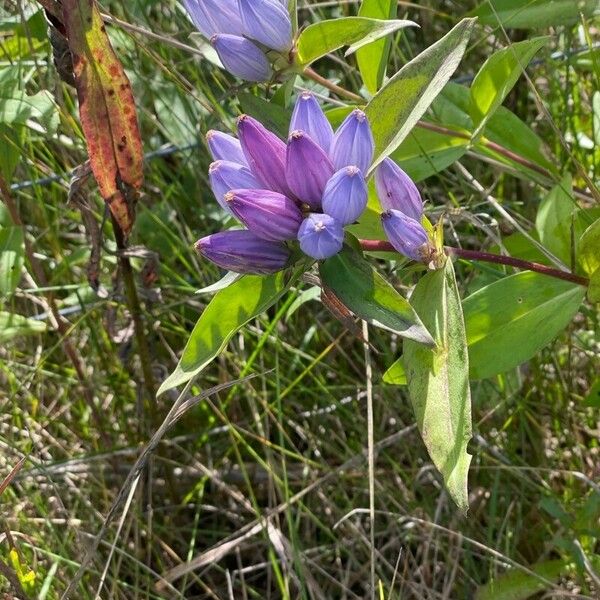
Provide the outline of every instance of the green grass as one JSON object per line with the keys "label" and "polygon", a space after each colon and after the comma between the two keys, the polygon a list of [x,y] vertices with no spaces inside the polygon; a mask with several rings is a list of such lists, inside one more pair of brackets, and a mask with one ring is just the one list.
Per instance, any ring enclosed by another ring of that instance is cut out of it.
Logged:
{"label": "green grass", "polygon": [[[373,555],[382,599],[474,598],[476,589],[511,566],[527,570],[539,562],[560,559],[576,565],[552,581],[547,597],[598,598],[598,574],[600,495],[598,408],[584,402],[598,372],[598,311],[585,305],[570,329],[520,370],[472,385],[475,435],[470,479],[471,507],[468,518],[461,517],[445,493],[422,445],[404,388],[384,386],[380,377],[400,353],[401,341],[384,332],[371,329],[375,441],[375,548],[370,542],[364,346],[318,302],[311,300],[286,319],[286,312],[296,295],[290,295],[244,329],[193,385],[193,394],[250,375],[254,376],[195,405],[170,429],[151,457],[124,512],[122,504],[107,529],[73,597],[93,600],[102,580],[100,598],[370,599],[369,572]],[[48,333],[11,339],[0,347],[0,479],[24,456],[24,465],[1,495],[0,557],[9,571],[33,569],[35,581],[23,584],[27,598],[59,599],[76,572],[141,450],[165,417],[177,395],[162,395],[151,413],[121,282],[115,282],[116,263],[112,233],[93,183],[85,185],[85,198],[103,232],[101,282],[107,294],[95,295],[85,280],[90,246],[78,210],[66,204],[68,172],[86,158],[72,90],[58,80],[45,42],[25,44],[43,25],[21,30],[21,46],[9,45],[15,25],[34,13],[34,4],[23,3],[23,11],[0,8],[0,66],[18,69],[27,93],[48,90],[55,97],[60,121],[48,135],[24,127],[14,141],[21,158],[10,183],[36,180],[58,172],[62,181],[15,190],[12,194],[50,286],[39,290],[27,262],[16,292],[2,300],[2,310],[35,317],[48,311],[45,299],[52,292],[61,308],[71,308],[69,339],[84,361],[95,410],[90,407],[50,320]],[[188,335],[209,298],[193,293],[219,278],[219,272],[194,254],[193,241],[224,225],[207,185],[208,157],[202,135],[211,128],[229,129],[240,110],[233,93],[234,81],[168,41],[187,42],[191,28],[176,2],[103,2],[105,12],[164,37],[163,41],[113,26],[108,29],[133,83],[146,152],[171,144],[193,148],[150,160],[132,243],[157,254],[157,281],[146,288],[141,279],[145,258],[133,259],[155,379],[161,382],[174,367]],[[576,186],[585,187],[582,172],[597,180],[600,148],[591,115],[600,77],[598,53],[553,60],[547,51],[529,71],[533,88],[522,78],[505,103],[543,138],[555,154],[557,170],[574,174]],[[448,235],[490,246],[483,223],[505,240],[515,229],[492,210],[456,165],[419,184],[433,214],[448,210]],[[469,154],[460,162],[528,230],[533,230],[537,206],[548,190]],[[401,5],[400,14],[422,25],[397,37],[390,68],[397,68],[445,33],[473,3],[432,0],[419,6]],[[480,27],[457,75],[474,74],[493,49],[508,42],[504,32]],[[592,41],[599,21],[551,30],[551,51],[567,51]],[[501,275],[497,269],[460,262],[458,274],[464,294]],[[342,77],[351,90],[361,82],[353,63],[340,70],[337,59],[318,63],[320,74]],[[354,4],[313,2],[300,20],[354,12]],[[1,576],[0,589],[9,599],[16,590]],[[531,33],[508,29],[508,39],[518,41]],[[417,280],[406,276],[396,284],[408,290]],[[583,132],[592,144],[575,143]]]}

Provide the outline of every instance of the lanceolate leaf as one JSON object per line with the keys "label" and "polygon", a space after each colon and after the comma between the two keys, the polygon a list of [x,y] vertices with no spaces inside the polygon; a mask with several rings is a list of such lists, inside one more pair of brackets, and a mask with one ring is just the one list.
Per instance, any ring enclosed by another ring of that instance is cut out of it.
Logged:
{"label": "lanceolate leaf", "polygon": [[505,27],[530,29],[543,28],[555,25],[563,26],[578,22],[581,14],[587,17],[600,13],[599,0],[485,0],[472,14],[478,16],[482,24],[496,26],[500,23]]}
{"label": "lanceolate leaf", "polygon": [[[470,379],[475,380],[492,377],[515,368],[532,358],[566,328],[577,312],[585,294],[584,287],[532,272],[526,271],[504,278],[477,291],[463,301],[463,307],[469,355]],[[402,356],[384,374],[384,382],[394,385],[406,385],[407,381]]]}
{"label": "lanceolate leaf", "polygon": [[375,157],[371,171],[398,147],[425,112],[450,78],[460,63],[475,23],[475,19],[464,19],[459,23],[444,37],[421,53],[396,73],[368,104],[366,111],[372,127],[376,148]]}
{"label": "lanceolate leaf", "polygon": [[[371,94],[375,94],[381,86],[385,73],[392,38],[388,37],[371,43],[358,50],[356,56],[359,67],[365,86]],[[363,0],[359,12],[359,16],[363,17],[381,19],[391,19],[396,16],[397,10],[397,4],[396,0]]]}
{"label": "lanceolate leaf", "polygon": [[418,283],[411,298],[411,302],[436,341],[437,346],[435,350],[407,340],[404,345],[404,362],[407,375],[409,394],[422,437],[433,462],[442,475],[449,494],[464,513],[468,508],[468,496],[467,483],[471,455],[467,453],[467,445],[472,435],[471,414],[471,400],[468,376],[468,355],[462,309],[453,267],[451,260],[447,260],[444,268],[427,274]]}
{"label": "lanceolate leaf", "polygon": [[320,264],[320,273],[323,285],[334,293],[341,302],[357,316],[372,324],[392,331],[408,339],[414,340],[420,344],[434,345],[434,341],[410,304],[355,250],[346,247],[341,253],[325,261]]}
{"label": "lanceolate leaf", "polygon": [[507,95],[513,87],[534,55],[546,44],[549,38],[545,37],[541,37],[516,43],[495,53],[488,58],[476,76],[471,87],[471,114],[476,127],[474,138],[482,131],[487,120],[503,102]]}
{"label": "lanceolate leaf", "polygon": [[570,322],[578,310],[585,295],[584,287],[529,271],[525,271],[500,280],[479,290],[467,298],[463,304],[468,338],[471,375],[471,379],[482,379],[514,368],[531,358],[554,339]]}
{"label": "lanceolate leaf", "polygon": [[285,271],[270,276],[247,275],[236,281],[216,294],[201,315],[189,338],[178,365],[174,371],[163,383],[158,391],[158,395],[185,383],[198,374],[224,349],[231,338],[242,326],[269,308],[282,296],[294,279]]}
{"label": "lanceolate leaf", "polygon": [[322,21],[309,25],[301,34],[297,42],[298,60],[302,65],[307,65],[321,57],[344,46],[350,46],[348,53],[355,51],[361,47],[384,37],[402,28],[410,26],[416,26],[415,22],[404,20],[384,20],[361,17],[345,17],[341,18]]}
{"label": "lanceolate leaf", "polygon": [[126,235],[133,226],[135,191],[141,187],[143,176],[143,155],[133,95],[129,81],[110,43],[98,9],[94,0],[62,0],[63,18],[73,59],[74,72],[80,106],[81,120],[86,139],[92,170],[97,181],[102,195],[118,224]]}

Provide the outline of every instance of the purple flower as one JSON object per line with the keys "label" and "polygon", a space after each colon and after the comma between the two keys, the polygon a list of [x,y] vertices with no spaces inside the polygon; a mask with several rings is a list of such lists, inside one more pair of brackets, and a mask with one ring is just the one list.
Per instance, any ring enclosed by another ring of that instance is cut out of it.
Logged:
{"label": "purple flower", "polygon": [[425,260],[429,253],[429,239],[427,234],[421,223],[400,211],[395,209],[391,209],[381,215],[383,228],[388,239],[394,248],[403,255],[415,261],[421,261]]}
{"label": "purple flower", "polygon": [[412,180],[393,160],[386,158],[377,168],[375,172],[375,182],[377,191],[382,208],[386,211],[393,209],[401,211],[406,215],[420,222],[423,212],[423,204],[420,193]]}
{"label": "purple flower", "polygon": [[214,161],[223,160],[237,163],[248,167],[247,162],[238,139],[228,134],[219,131],[211,130],[206,135],[206,139],[210,153]]}
{"label": "purple flower", "polygon": [[300,210],[292,200],[282,194],[268,190],[254,189],[238,189],[225,194],[225,201],[233,214],[251,231],[262,239],[273,241],[283,241],[295,239],[303,217]]}
{"label": "purple flower", "polygon": [[353,165],[357,166],[363,173],[367,173],[372,161],[374,153],[374,141],[366,114],[358,109],[354,109],[343,122],[335,134],[331,149],[330,155],[336,170]]}
{"label": "purple flower", "polygon": [[294,131],[290,136],[288,142],[286,164],[286,178],[290,189],[300,200],[308,204],[312,209],[320,209],[322,196],[327,182],[334,172],[333,166],[328,156],[313,139],[301,131]]}
{"label": "purple flower", "polygon": [[259,188],[260,184],[251,172],[249,168],[240,164],[222,160],[211,163],[209,170],[209,180],[214,194],[218,202],[225,210],[230,211],[230,206],[226,203],[224,198],[227,193],[235,189],[246,189]]}
{"label": "purple flower", "polygon": [[318,102],[312,93],[308,91],[304,91],[297,99],[291,119],[290,129],[290,133],[297,130],[303,131],[327,153],[329,152],[334,135],[332,127],[325,115]]}
{"label": "purple flower", "polygon": [[302,223],[298,232],[298,238],[302,251],[307,255],[315,259],[320,260],[328,258],[335,255],[342,249],[344,236],[343,228],[342,224],[329,215],[325,214],[311,213]]}
{"label": "purple flower", "polygon": [[276,0],[238,0],[239,12],[244,28],[244,32],[246,36],[253,39],[269,48],[283,52],[290,49],[292,45],[292,26],[289,11]]}
{"label": "purple flower", "polygon": [[188,13],[197,29],[209,40],[213,35],[220,33],[227,33],[242,36],[244,33],[244,28],[237,4],[237,0],[184,0],[184,4]]}
{"label": "purple flower", "polygon": [[249,81],[261,82],[270,79],[272,72],[270,64],[265,54],[251,41],[243,37],[229,34],[217,34],[212,36],[211,42],[225,68],[231,73],[236,76]]}
{"label": "purple flower", "polygon": [[290,256],[290,252],[284,244],[265,240],[246,230],[218,232],[201,239],[196,243],[196,250],[206,258],[224,269],[243,274],[249,273],[262,274],[274,273],[285,268]]}
{"label": "purple flower", "polygon": [[247,115],[241,115],[238,120],[238,134],[243,152],[252,171],[265,188],[290,196],[290,191],[286,181],[286,144],[256,120]]}
{"label": "purple flower", "polygon": [[344,225],[355,222],[366,208],[368,197],[367,185],[361,172],[356,166],[349,166],[337,171],[328,181],[324,191],[322,203],[323,211]]}

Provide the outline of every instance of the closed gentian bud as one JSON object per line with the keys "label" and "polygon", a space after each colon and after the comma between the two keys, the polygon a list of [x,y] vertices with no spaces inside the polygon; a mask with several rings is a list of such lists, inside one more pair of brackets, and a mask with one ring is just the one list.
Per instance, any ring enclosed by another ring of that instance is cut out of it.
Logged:
{"label": "closed gentian bud", "polygon": [[358,109],[354,109],[337,130],[331,148],[330,155],[336,170],[353,165],[357,166],[362,172],[366,174],[372,162],[374,151],[374,141],[366,114]]}
{"label": "closed gentian bud", "polygon": [[200,239],[196,244],[197,251],[206,258],[224,269],[243,274],[249,273],[262,274],[274,273],[285,268],[290,256],[290,252],[284,244],[265,240],[246,230],[220,232]]}
{"label": "closed gentian bud", "polygon": [[398,210],[410,217],[420,222],[423,212],[423,204],[420,193],[412,180],[393,160],[386,158],[377,168],[375,174],[375,182],[378,196],[382,207],[385,211],[393,209]]}
{"label": "closed gentian bud", "polygon": [[286,179],[285,171],[286,157],[286,144],[255,119],[247,115],[242,115],[238,120],[238,135],[243,152],[253,173],[266,188],[279,192],[287,196],[291,195]]}
{"label": "closed gentian bud", "polygon": [[338,253],[342,249],[344,236],[343,228],[342,224],[332,217],[326,214],[311,213],[302,223],[298,232],[298,238],[302,251],[307,255],[318,260],[326,259]]}
{"label": "closed gentian bud", "polygon": [[244,28],[237,4],[237,0],[184,0],[185,7],[197,29],[209,40],[213,35],[220,33],[227,33],[242,36],[244,33]]}
{"label": "closed gentian bud", "polygon": [[429,249],[429,239],[427,234],[420,222],[406,215],[399,210],[391,209],[381,215],[383,228],[388,239],[394,248],[399,252],[405,256],[416,261],[422,261],[430,254]]}
{"label": "closed gentian bud", "polygon": [[302,131],[293,131],[288,141],[286,164],[286,177],[289,188],[300,200],[308,204],[312,209],[320,209],[323,192],[327,183],[334,171],[331,161],[327,155],[316,142]]}
{"label": "closed gentian bud", "polygon": [[209,178],[212,190],[219,204],[225,209],[230,211],[230,206],[226,203],[224,198],[227,193],[235,189],[242,189],[261,188],[260,184],[248,167],[232,162],[222,160],[211,163],[209,170]]}
{"label": "closed gentian bud", "polygon": [[238,189],[225,194],[225,201],[232,213],[251,231],[262,239],[273,241],[283,241],[295,239],[297,235],[303,216],[300,210],[292,200],[282,194],[270,190],[254,189]]}
{"label": "closed gentian bud", "polygon": [[206,135],[206,139],[210,153],[214,161],[223,160],[237,163],[243,165],[248,166],[247,161],[242,150],[240,142],[234,136],[215,130],[210,130]]}
{"label": "closed gentian bud", "polygon": [[272,72],[270,64],[265,54],[252,42],[244,37],[227,34],[218,34],[211,37],[211,43],[214,47],[224,67],[235,76],[248,81],[261,82],[270,79]]}
{"label": "closed gentian bud", "polygon": [[290,50],[292,43],[292,27],[291,20],[288,10],[277,0],[238,0],[239,11],[244,27],[244,34],[269,48],[283,52]]}
{"label": "closed gentian bud", "polygon": [[337,171],[328,181],[323,194],[322,207],[324,212],[333,217],[343,225],[347,225],[356,221],[367,205],[368,195],[367,185],[358,167],[350,166]]}
{"label": "closed gentian bud", "polygon": [[331,145],[334,135],[332,127],[322,110],[317,100],[311,92],[305,91],[297,98],[291,120],[290,132],[298,130],[302,131],[309,135],[326,153],[329,153]]}

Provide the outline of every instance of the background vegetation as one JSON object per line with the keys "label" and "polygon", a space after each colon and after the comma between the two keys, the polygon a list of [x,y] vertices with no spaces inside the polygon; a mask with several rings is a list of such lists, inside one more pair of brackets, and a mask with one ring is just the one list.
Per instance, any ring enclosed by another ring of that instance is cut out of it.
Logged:
{"label": "background vegetation", "polygon": [[[520,369],[473,384],[474,430],[470,512],[462,518],[447,496],[421,442],[404,388],[382,384],[382,375],[397,357],[397,342],[384,332],[371,331],[372,352],[366,358],[362,342],[322,305],[308,283],[242,331],[193,387],[196,394],[220,384],[234,384],[190,405],[159,444],[106,529],[74,598],[368,598],[370,563],[374,559],[381,598],[458,598],[597,597],[600,593],[599,340],[597,306],[584,304],[569,329]],[[194,254],[193,241],[223,227],[223,217],[207,186],[208,155],[203,136],[211,128],[230,130],[242,109],[233,92],[239,84],[186,48],[192,28],[179,2],[143,0],[102,2],[110,36],[132,82],[147,156],[144,192],[139,206],[130,255],[142,306],[139,314],[130,313],[105,206],[90,182],[68,203],[70,173],[87,158],[73,91],[56,75],[44,15],[32,1],[8,0],[0,8],[0,167],[3,199],[10,197],[25,228],[0,203],[0,448],[0,480],[18,466],[1,490],[0,587],[8,597],[59,599],[91,547],[141,449],[161,423],[175,397],[168,394],[154,402],[150,389],[170,373],[208,297],[194,293],[221,277],[217,269]],[[485,19],[477,27],[454,83],[468,85],[485,60],[497,49],[541,34],[550,36],[504,104],[545,143],[546,176],[491,151],[440,143],[434,166],[420,158],[419,140],[404,148],[432,216],[447,215],[449,243],[485,248],[501,245],[515,255],[545,263],[546,257],[521,231],[567,259],[578,227],[569,225],[575,206],[590,210],[596,205],[590,187],[600,168],[600,61],[597,18],[576,15],[530,29],[502,28]],[[427,0],[417,3],[399,2],[399,15],[421,25],[396,35],[390,60],[394,71],[447,32],[476,5],[473,1]],[[376,496],[375,546],[369,541],[366,388],[370,368],[375,402]],[[458,276],[465,296],[511,270],[458,261]],[[301,2],[300,22],[356,13],[357,2]],[[347,68],[338,55],[319,61],[316,70],[353,90],[361,85],[352,57]],[[133,318],[144,319],[148,336],[140,348],[150,356],[153,384],[143,375]],[[523,141],[517,124],[502,112],[497,134],[515,145]],[[101,259],[96,262],[85,220],[98,224]],[[298,80],[336,107],[340,100],[315,83]],[[89,264],[97,265],[100,288],[95,292],[88,283]],[[24,232],[39,269],[20,251]],[[57,327],[51,304],[56,304],[67,323]],[[440,114],[440,124],[455,124],[456,114]],[[415,281],[409,275],[396,284],[408,290]],[[551,190],[562,177],[567,196]],[[549,217],[559,234],[547,236]],[[82,369],[78,377],[69,347]]]}

